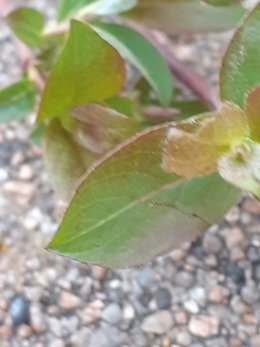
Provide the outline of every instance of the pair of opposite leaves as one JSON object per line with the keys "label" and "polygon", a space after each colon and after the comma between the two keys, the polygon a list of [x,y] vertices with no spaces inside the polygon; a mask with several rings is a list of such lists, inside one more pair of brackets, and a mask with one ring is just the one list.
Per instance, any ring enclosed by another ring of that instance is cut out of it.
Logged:
{"label": "pair of opposite leaves", "polygon": [[196,117],[185,122],[171,126],[168,131],[164,149],[163,162],[163,166],[166,171],[171,172],[183,177],[189,178],[199,176],[204,176],[218,170],[223,179],[243,190],[253,193],[256,197],[260,198],[260,85],[258,85],[246,95],[244,110],[232,103],[228,102],[223,104],[219,112],[214,115],[208,114]]}

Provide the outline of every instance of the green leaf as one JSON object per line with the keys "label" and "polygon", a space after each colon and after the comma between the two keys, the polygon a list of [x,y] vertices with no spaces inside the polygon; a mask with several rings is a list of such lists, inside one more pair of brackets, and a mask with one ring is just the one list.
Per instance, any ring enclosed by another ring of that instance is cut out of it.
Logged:
{"label": "green leaf", "polygon": [[109,23],[103,24],[94,24],[94,27],[100,35],[119,51],[124,57],[140,71],[150,84],[157,94],[162,104],[166,105],[169,104],[172,98],[173,90],[172,78],[170,70],[162,57],[155,47],[140,34],[134,30],[122,25]]}
{"label": "green leaf", "polygon": [[80,11],[87,15],[98,15],[102,16],[115,14],[129,10],[137,4],[137,0],[72,0],[62,0],[60,6],[58,10],[57,17],[58,21],[63,21],[68,17]]}
{"label": "green leaf", "polygon": [[124,62],[115,49],[102,39],[87,25],[74,20],[71,24],[69,35],[64,48],[57,62],[54,66],[52,70],[43,95],[38,115],[38,122],[48,118],[52,118],[61,116],[69,109],[75,106],[82,104],[100,101],[112,97],[121,89],[124,82],[125,75]]}
{"label": "green leaf", "polygon": [[234,27],[242,17],[245,12],[242,6],[236,4],[228,7],[225,6],[221,7],[207,6],[198,0],[164,0],[160,1],[156,0],[140,0],[137,6],[126,14],[129,18],[152,28],[161,30],[169,34],[178,33],[190,33],[190,34],[203,32],[228,30]]}
{"label": "green leaf", "polygon": [[133,8],[137,4],[138,0],[96,0],[89,5],[84,8],[83,11],[85,14],[103,16],[113,15],[127,11]]}
{"label": "green leaf", "polygon": [[63,128],[59,120],[53,119],[45,128],[43,140],[44,157],[45,167],[50,181],[61,196],[66,200],[70,198],[72,192],[75,188],[80,177],[85,171],[87,167],[95,158],[94,154],[87,152],[73,137],[71,133]]}
{"label": "green leaf", "polygon": [[215,6],[227,6],[235,4],[233,3],[238,3],[241,1],[237,0],[204,0],[202,1],[210,5]]}
{"label": "green leaf", "polygon": [[35,86],[27,78],[23,78],[23,79],[11,85],[4,89],[0,90],[0,123],[5,122],[13,121],[14,120],[18,120],[26,116],[30,112],[32,111],[35,104],[37,91]]}
{"label": "green leaf", "polygon": [[106,100],[106,105],[108,105],[108,106],[116,111],[129,117],[135,117],[138,111],[137,110],[137,106],[136,102],[133,98],[125,96],[116,96]]}
{"label": "green leaf", "polygon": [[44,134],[45,125],[43,123],[39,123],[41,124],[38,124],[34,127],[29,136],[29,138],[32,142],[34,144],[37,146],[41,146]]}
{"label": "green leaf", "polygon": [[188,100],[176,101],[174,100],[171,104],[172,107],[177,109],[179,112],[176,117],[177,120],[182,120],[188,118],[197,114],[200,114],[204,112],[209,111],[206,105],[199,100]]}
{"label": "green leaf", "polygon": [[250,137],[252,140],[260,143],[260,85],[258,85],[252,89],[247,93],[246,98],[246,102],[245,109],[250,129]]}
{"label": "green leaf", "polygon": [[239,194],[238,190],[228,185],[216,174],[207,177],[185,181],[176,176],[164,173],[161,168],[161,152],[167,126],[163,125],[145,131],[130,139],[95,164],[88,172],[84,178],[66,212],[58,231],[49,245],[49,250],[88,263],[112,267],[126,267],[144,263],[174,247],[178,247],[184,242],[193,239],[211,224],[219,220],[230,206],[237,201]]}
{"label": "green leaf", "polygon": [[182,123],[173,124],[170,128],[167,135],[167,140],[165,145],[163,165],[167,172],[172,172],[178,175],[189,178],[189,177],[202,176],[211,173],[217,170],[217,160],[235,144],[248,135],[248,126],[246,117],[243,111],[235,105],[231,104],[225,104],[217,114],[213,115],[211,114],[203,119],[198,121],[194,118]]}
{"label": "green leaf", "polygon": [[71,15],[78,11],[83,7],[96,1],[97,0],[61,0],[60,3],[57,13],[57,20],[60,22],[64,20]]}
{"label": "green leaf", "polygon": [[51,182],[63,198],[68,201],[77,185],[79,178],[83,175],[90,164],[116,145],[134,134],[142,128],[141,124],[133,119],[122,115],[112,110],[99,105],[91,104],[78,107],[70,112],[69,116],[70,124],[67,130],[56,120],[51,121],[46,127],[44,133],[44,155],[47,172]]}
{"label": "green leaf", "polygon": [[43,15],[39,12],[31,8],[22,7],[12,12],[7,16],[7,20],[10,27],[17,37],[27,45],[33,48],[40,46],[42,42],[44,25],[45,25],[45,20]]}
{"label": "green leaf", "polygon": [[244,97],[247,91],[260,82],[259,66],[260,54],[260,3],[255,8],[243,22],[235,34],[227,50],[222,66],[220,78],[221,95],[222,99],[231,101],[243,107],[244,103]]}
{"label": "green leaf", "polygon": [[35,66],[41,73],[46,74],[47,72],[47,77],[50,71],[53,67],[57,60],[64,46],[65,38],[65,33],[57,33],[59,34],[55,34],[45,35],[41,46],[37,51],[37,53],[35,59]]}
{"label": "green leaf", "polygon": [[260,145],[252,142],[245,142],[247,143],[242,143],[236,146],[228,153],[219,160],[218,168],[221,176],[229,183],[255,195],[260,200]]}

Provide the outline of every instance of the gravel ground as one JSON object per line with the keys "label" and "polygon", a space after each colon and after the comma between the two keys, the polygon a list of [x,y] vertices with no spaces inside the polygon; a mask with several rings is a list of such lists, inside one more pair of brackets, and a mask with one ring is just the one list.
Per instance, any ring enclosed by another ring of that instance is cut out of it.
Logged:
{"label": "gravel ground", "polygon": [[[47,253],[44,248],[56,228],[65,207],[48,184],[41,157],[41,150],[31,145],[27,139],[33,119],[33,114],[24,121],[6,126],[0,125],[0,347],[205,347],[260,347],[260,203],[245,197],[238,206],[233,208],[219,225],[213,227],[194,243],[157,260],[143,268],[120,271],[112,271],[84,265]],[[216,84],[216,72],[219,59],[230,35],[215,35],[196,39],[196,45],[191,45],[189,39],[174,44],[178,56],[189,63],[196,58],[203,62],[200,73],[210,76],[212,84]],[[0,86],[5,85],[19,76],[20,71],[15,48],[7,28],[0,23]],[[43,8],[45,1],[38,0],[33,3]],[[211,47],[210,55],[204,53]]]}

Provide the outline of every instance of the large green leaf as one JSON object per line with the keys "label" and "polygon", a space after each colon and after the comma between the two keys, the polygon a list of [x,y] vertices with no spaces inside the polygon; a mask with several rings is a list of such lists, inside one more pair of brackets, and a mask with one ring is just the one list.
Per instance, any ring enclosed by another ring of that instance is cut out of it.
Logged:
{"label": "large green leaf", "polygon": [[56,120],[51,121],[46,127],[44,133],[44,154],[47,172],[50,179],[54,186],[63,198],[68,200],[75,189],[80,177],[86,170],[91,163],[116,145],[142,129],[142,125],[137,121],[121,114],[111,109],[99,105],[92,104],[81,106],[71,111],[68,116],[70,120],[69,129],[67,130]]}
{"label": "large green leaf", "polygon": [[169,104],[172,98],[173,90],[172,78],[170,70],[162,57],[154,46],[149,41],[136,31],[122,25],[109,23],[101,24],[94,24],[94,27],[102,37],[106,40],[113,46],[131,63],[141,72],[156,92],[162,104]]}
{"label": "large green leaf", "polygon": [[107,42],[100,38],[96,32],[87,25],[75,20],[71,22],[71,26],[68,38],[64,48],[57,62],[53,68],[45,89],[40,106],[38,117],[38,121],[50,118],[61,116],[69,109],[75,106],[82,104],[99,101],[113,96],[120,90],[124,82],[125,72],[123,60],[114,48],[110,46]]}
{"label": "large green leaf", "polygon": [[14,11],[9,14],[7,18],[10,27],[19,39],[29,46],[33,48],[40,46],[42,41],[42,37],[45,22],[44,17],[41,13],[31,8],[21,7]]}
{"label": "large green leaf", "polygon": [[183,180],[176,176],[164,173],[161,167],[161,154],[167,126],[163,125],[145,131],[130,139],[94,165],[85,176],[66,212],[58,231],[49,245],[49,249],[58,253],[84,262],[113,267],[123,267],[136,265],[149,261],[155,256],[180,245],[185,241],[192,240],[211,224],[219,220],[230,206],[237,201],[239,194],[238,190],[228,185],[216,174],[207,177],[188,180]]}
{"label": "large green leaf", "polygon": [[30,112],[32,111],[36,100],[36,94],[37,92],[35,86],[27,78],[23,78],[23,79],[4,89],[0,90],[0,122],[6,122],[20,119],[26,116]]}
{"label": "large green leaf", "polygon": [[158,29],[170,34],[179,32],[183,33],[193,33],[213,31],[219,31],[228,30],[234,27],[240,20],[244,13],[242,6],[236,4],[229,6],[216,7],[203,4],[200,0],[164,0],[160,1],[156,0],[140,0],[137,6],[126,14],[129,18],[148,26],[152,28]]}
{"label": "large green leaf", "polygon": [[260,3],[255,8],[244,21],[235,34],[229,46],[224,59],[221,71],[220,81],[221,91],[221,96],[223,100],[230,100],[242,107],[244,103],[244,99],[245,93],[255,85],[260,82],[260,69],[259,65],[260,59]]}

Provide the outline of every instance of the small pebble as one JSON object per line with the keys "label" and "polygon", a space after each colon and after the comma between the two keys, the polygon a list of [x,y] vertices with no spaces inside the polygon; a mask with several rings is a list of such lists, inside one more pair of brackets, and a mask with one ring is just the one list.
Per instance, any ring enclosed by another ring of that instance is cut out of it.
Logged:
{"label": "small pebble", "polygon": [[171,328],[173,325],[173,319],[171,314],[167,311],[157,311],[159,312],[150,315],[146,317],[145,318],[142,324],[142,330],[147,333],[152,333],[160,335],[167,333]]}
{"label": "small pebble", "polygon": [[22,295],[16,295],[12,300],[10,304],[9,311],[10,316],[12,320],[14,326],[17,326],[25,324],[29,325],[30,323],[30,314],[29,303],[27,299]]}

